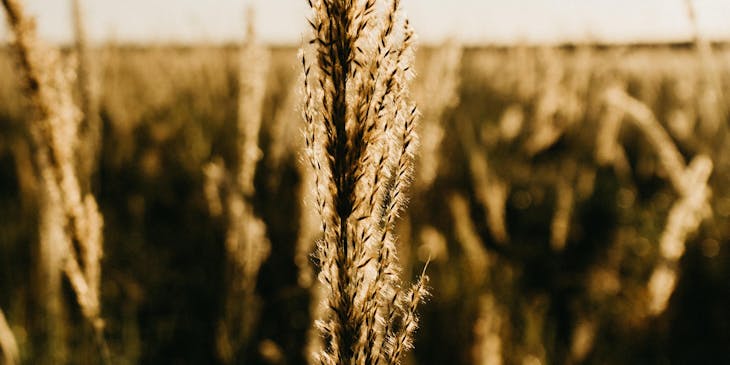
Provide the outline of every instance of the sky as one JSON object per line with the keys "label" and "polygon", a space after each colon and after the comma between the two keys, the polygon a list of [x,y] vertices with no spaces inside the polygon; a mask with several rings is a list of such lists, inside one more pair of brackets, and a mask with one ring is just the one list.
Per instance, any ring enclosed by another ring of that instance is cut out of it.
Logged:
{"label": "sky", "polygon": [[[452,37],[467,44],[545,43],[596,41],[607,42],[664,41],[688,40],[691,35],[691,26],[687,16],[685,0],[402,0],[402,4],[422,42],[436,43]],[[93,42],[112,40],[120,42],[165,43],[234,42],[240,40],[245,29],[244,10],[249,2],[256,8],[256,27],[263,40],[274,43],[300,43],[307,13],[306,0],[82,0],[86,15],[87,30]],[[70,0],[24,0],[30,13],[35,14],[42,38],[55,43],[68,42],[71,38]],[[730,40],[730,0],[693,0],[701,33],[709,38]],[[0,21],[0,37],[7,40],[8,34],[3,17]]]}

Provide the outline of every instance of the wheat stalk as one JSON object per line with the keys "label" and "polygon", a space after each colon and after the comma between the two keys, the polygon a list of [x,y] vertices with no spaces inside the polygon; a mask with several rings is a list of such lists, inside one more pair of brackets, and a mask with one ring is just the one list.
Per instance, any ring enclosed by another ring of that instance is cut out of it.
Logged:
{"label": "wheat stalk", "polygon": [[415,128],[417,111],[410,101],[407,84],[411,76],[414,36],[408,22],[400,16],[398,0],[388,3],[381,18],[377,11],[377,1],[326,0],[308,2],[312,12],[310,23],[313,33],[314,71],[303,51],[305,103],[303,115],[306,123],[305,138],[310,165],[315,173],[315,200],[322,222],[323,238],[318,245],[319,277],[325,287],[327,298],[324,304],[324,317],[317,322],[323,336],[324,348],[315,357],[321,364],[395,364],[412,344],[412,337],[417,325],[416,308],[426,294],[424,274],[410,289],[401,288],[393,232],[395,218],[404,205],[416,141]]}

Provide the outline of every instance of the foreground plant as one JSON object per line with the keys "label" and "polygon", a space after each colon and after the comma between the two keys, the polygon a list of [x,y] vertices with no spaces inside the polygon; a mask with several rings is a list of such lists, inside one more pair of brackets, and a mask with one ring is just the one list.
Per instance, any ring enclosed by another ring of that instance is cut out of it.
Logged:
{"label": "foreground plant", "polygon": [[[377,1],[325,0],[308,2],[313,12],[310,22],[313,32],[314,56],[303,55],[307,154],[316,179],[316,205],[322,220],[323,239],[318,243],[319,277],[327,290],[322,317],[317,323],[323,337],[324,347],[315,357],[320,364],[396,364],[412,344],[412,337],[417,326],[416,308],[426,294],[426,278],[423,274],[410,288],[401,288],[393,233],[395,219],[405,202],[405,190],[409,182],[416,142],[415,126],[418,113],[410,98],[407,84],[411,76],[414,36],[407,20],[400,15],[398,0],[388,3],[383,14],[379,14]],[[313,70],[308,61],[312,56],[316,59]]]}

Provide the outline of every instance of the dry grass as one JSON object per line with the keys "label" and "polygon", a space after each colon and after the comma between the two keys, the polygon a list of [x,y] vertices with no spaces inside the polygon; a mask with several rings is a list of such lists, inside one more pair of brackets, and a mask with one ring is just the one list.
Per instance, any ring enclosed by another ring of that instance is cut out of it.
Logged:
{"label": "dry grass", "polygon": [[317,361],[324,364],[398,363],[403,355],[412,345],[412,337],[418,323],[415,310],[425,294],[425,275],[408,289],[401,288],[393,233],[395,218],[405,203],[405,189],[408,185],[415,145],[416,109],[410,101],[407,83],[411,76],[413,33],[407,21],[400,16],[399,1],[389,3],[381,16],[376,9],[377,1],[310,1],[315,63],[313,71],[303,55],[305,98],[304,112],[308,157],[316,179],[316,203],[322,222],[323,238],[318,247],[320,279],[325,286],[324,316],[318,323],[323,336],[324,347],[317,355]]}
{"label": "dry grass", "polygon": [[0,312],[0,360],[2,360],[5,365],[15,365],[20,363],[19,348],[14,335],[1,309]]}
{"label": "dry grass", "polygon": [[83,116],[78,128],[79,144],[76,156],[80,183],[83,189],[89,191],[92,185],[91,181],[92,177],[99,165],[102,133],[102,123],[99,113],[99,91],[100,87],[99,82],[98,68],[88,44],[85,22],[85,15],[82,0],[72,0],[73,26],[75,37],[74,53],[78,61],[77,74],[77,88],[79,92],[79,105]]}
{"label": "dry grass", "polygon": [[685,250],[685,242],[690,235],[697,231],[702,221],[711,217],[712,213],[709,203],[711,191],[707,184],[713,168],[713,161],[707,155],[697,155],[687,167],[683,158],[671,138],[654,116],[651,110],[639,101],[629,96],[622,89],[612,88],[607,91],[606,99],[610,105],[628,114],[645,135],[656,152],[665,173],[680,197],[670,210],[659,244],[662,261],[654,270],[647,285],[649,296],[649,312],[654,315],[661,314],[666,308],[677,282],[677,265]]}
{"label": "dry grass", "polygon": [[426,70],[421,71],[421,80],[416,89],[416,99],[421,107],[422,117],[420,122],[419,141],[419,155],[417,159],[417,175],[414,182],[415,188],[421,191],[427,190],[436,178],[441,167],[440,162],[441,155],[440,147],[447,131],[447,112],[458,104],[458,94],[461,81],[461,65],[463,50],[462,45],[452,40],[438,46],[432,54]]}
{"label": "dry grass", "polygon": [[[262,46],[251,40],[239,48],[185,47],[138,48],[107,45],[86,69],[82,44],[68,59],[80,60],[78,69],[47,48],[41,53],[58,72],[46,72],[34,93],[53,112],[26,113],[11,77],[0,78],[0,121],[7,130],[0,138],[0,186],[0,283],[2,306],[10,316],[22,361],[60,363],[98,362],[86,346],[71,348],[88,334],[66,319],[88,314],[103,298],[107,332],[119,363],[237,363],[362,363],[592,364],[597,363],[659,363],[668,356],[686,356],[676,361],[724,356],[725,290],[730,201],[721,106],[727,100],[709,81],[727,85],[726,51],[704,55],[718,64],[717,76],[692,49],[628,48],[464,48],[452,42],[418,51],[420,63],[412,63],[411,33],[396,1],[313,1],[314,40],[304,53],[306,81],[296,77],[295,49]],[[71,85],[78,84],[81,110],[90,115],[84,100],[84,68],[101,84],[99,111],[107,126],[102,150],[93,151],[87,119],[73,104]],[[99,204],[105,208],[105,255],[103,294],[98,290],[100,249],[87,249],[75,233],[75,219],[88,219],[89,235],[99,235],[101,222],[86,197],[99,178]],[[422,327],[413,339],[425,278],[406,285],[401,279],[418,275],[427,260],[434,299],[419,309]],[[40,339],[50,327],[39,312],[57,317],[59,352],[54,358],[43,354],[55,345]],[[301,109],[294,106],[305,97],[305,139],[300,138]],[[79,188],[68,190],[62,179],[72,169]],[[0,76],[16,72],[5,58],[0,59]],[[416,121],[409,86],[423,115]],[[44,276],[25,275],[41,263]],[[414,340],[419,344],[409,357],[403,353]],[[418,156],[414,156],[415,129],[420,135]],[[19,222],[34,226],[25,237]],[[319,327],[306,335],[313,316]],[[39,237],[43,247],[26,248]],[[411,208],[403,210],[408,188]],[[75,311],[76,292],[83,309]]]}
{"label": "dry grass", "polygon": [[266,225],[254,212],[253,199],[255,195],[254,179],[257,165],[263,154],[259,147],[259,134],[262,122],[262,113],[269,59],[268,50],[257,41],[253,24],[253,10],[249,8],[247,17],[248,25],[246,39],[240,54],[237,122],[236,126],[237,140],[236,160],[231,169],[227,171],[220,157],[205,167],[206,180],[205,191],[211,213],[215,215],[225,214],[227,228],[225,245],[228,265],[228,292],[226,296],[224,314],[218,325],[216,342],[219,357],[225,363],[234,363],[251,338],[260,312],[261,303],[255,292],[257,278],[260,267],[269,255],[270,247],[266,232]]}
{"label": "dry grass", "polygon": [[[102,231],[103,221],[93,195],[82,191],[77,175],[78,161],[75,154],[80,143],[78,132],[81,115],[74,102],[71,90],[72,76],[61,64],[58,53],[42,44],[36,35],[34,23],[27,17],[20,2],[13,0],[4,0],[3,4],[15,37],[15,44],[21,65],[25,73],[27,91],[37,114],[29,127],[35,167],[40,183],[41,204],[40,229],[41,251],[47,254],[45,269],[49,279],[58,283],[58,272],[63,271],[75,293],[77,301],[84,316],[94,330],[99,347],[100,359],[109,364],[110,358],[104,337],[104,322],[101,317],[99,288],[101,272],[100,263],[102,252]],[[58,288],[50,290],[58,296]],[[48,298],[54,302],[58,298]]]}

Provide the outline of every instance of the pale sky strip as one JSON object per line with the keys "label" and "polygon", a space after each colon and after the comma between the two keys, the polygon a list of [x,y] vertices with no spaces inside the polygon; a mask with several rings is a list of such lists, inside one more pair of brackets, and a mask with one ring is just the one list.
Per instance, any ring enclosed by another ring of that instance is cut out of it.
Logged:
{"label": "pale sky strip", "polygon": [[[594,41],[617,42],[678,40],[689,40],[690,28],[683,0],[410,0],[404,0],[403,4],[423,42],[435,42],[452,37],[471,43]],[[87,21],[91,38],[95,43],[111,39],[123,42],[186,43],[239,41],[244,31],[244,8],[249,1],[253,1],[257,9],[257,28],[264,41],[278,43],[298,43],[305,28],[306,0],[295,0],[86,0]],[[67,42],[72,38],[69,0],[26,0],[30,11],[37,15],[41,35],[51,42]],[[705,36],[714,39],[730,39],[730,0],[695,0],[700,27]],[[0,36],[7,39],[7,31],[1,18]]]}

